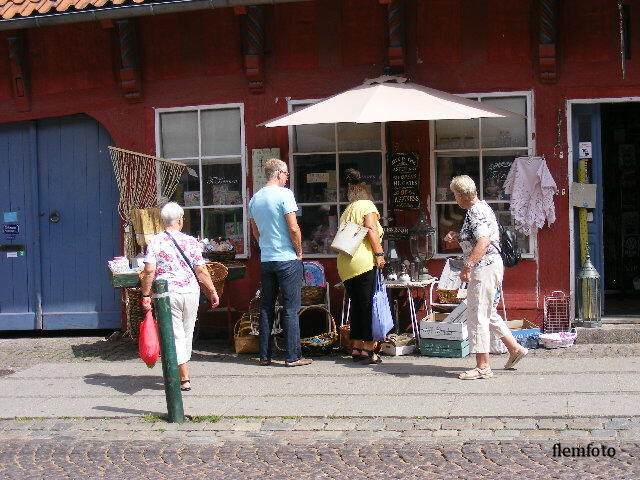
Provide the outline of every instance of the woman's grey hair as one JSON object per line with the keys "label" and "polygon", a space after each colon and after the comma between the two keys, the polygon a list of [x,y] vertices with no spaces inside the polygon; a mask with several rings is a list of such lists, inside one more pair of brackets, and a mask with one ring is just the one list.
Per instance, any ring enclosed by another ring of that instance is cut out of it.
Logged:
{"label": "woman's grey hair", "polygon": [[372,200],[371,187],[363,182],[358,184],[353,185],[349,185],[347,189],[347,198],[350,203],[360,200]]}
{"label": "woman's grey hair", "polygon": [[267,181],[272,180],[275,175],[280,171],[286,171],[288,165],[283,161],[279,159],[275,158],[271,158],[264,163],[264,170]]}
{"label": "woman's grey hair", "polygon": [[474,180],[470,176],[466,175],[461,175],[453,178],[450,184],[450,188],[454,194],[457,194],[466,198],[472,200],[477,197],[477,189]]}
{"label": "woman's grey hair", "polygon": [[174,202],[170,202],[163,206],[160,213],[162,222],[165,227],[170,227],[176,222],[184,216],[184,211],[182,207],[178,204]]}

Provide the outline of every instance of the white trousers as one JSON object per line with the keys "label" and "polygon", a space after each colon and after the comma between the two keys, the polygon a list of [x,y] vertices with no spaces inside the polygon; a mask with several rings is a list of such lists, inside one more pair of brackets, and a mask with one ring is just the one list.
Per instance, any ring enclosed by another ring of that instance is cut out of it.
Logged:
{"label": "white trousers", "polygon": [[193,335],[199,304],[200,293],[169,293],[174,339],[177,358],[177,363],[180,365],[188,362],[191,358]]}
{"label": "white trousers", "polygon": [[494,333],[498,339],[510,334],[510,330],[497,311],[498,304],[502,290],[504,267],[501,260],[497,260],[489,265],[473,269],[467,291],[467,326],[469,330],[470,353],[490,353],[490,332]]}

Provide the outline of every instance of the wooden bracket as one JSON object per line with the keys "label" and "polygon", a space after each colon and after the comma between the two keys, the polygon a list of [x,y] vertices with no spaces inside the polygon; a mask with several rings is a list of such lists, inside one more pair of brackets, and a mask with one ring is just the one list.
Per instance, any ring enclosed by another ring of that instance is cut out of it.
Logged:
{"label": "wooden bracket", "polygon": [[119,43],[120,62],[121,64],[118,74],[120,85],[126,100],[132,102],[142,101],[142,88],[139,55],[139,46],[136,33],[135,21],[132,19],[125,19],[116,21],[117,32]]}
{"label": "wooden bracket", "polygon": [[380,0],[380,3],[387,3],[388,43],[388,64],[394,73],[403,73],[405,69],[405,33],[404,10],[404,0]]}
{"label": "wooden bracket", "polygon": [[16,105],[19,111],[30,111],[29,78],[26,67],[27,63],[26,58],[26,52],[24,34],[21,32],[8,37],[10,72],[13,92]]}
{"label": "wooden bracket", "polygon": [[544,83],[555,83],[557,80],[557,54],[556,50],[557,28],[557,0],[539,0],[539,34],[538,57],[540,80]]}
{"label": "wooden bracket", "polygon": [[264,21],[265,11],[263,6],[250,6],[246,8],[246,13],[242,19],[243,51],[245,71],[248,80],[251,93],[259,94],[264,92]]}

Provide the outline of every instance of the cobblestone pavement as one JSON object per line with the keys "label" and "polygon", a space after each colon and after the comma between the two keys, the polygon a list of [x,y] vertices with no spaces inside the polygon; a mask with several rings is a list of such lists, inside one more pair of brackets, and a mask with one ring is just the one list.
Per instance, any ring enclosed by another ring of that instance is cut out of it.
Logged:
{"label": "cobblestone pavement", "polygon": [[[8,338],[0,339],[0,376],[46,362],[137,361],[137,345],[128,338],[117,338],[109,341],[103,337],[39,337],[37,338]],[[575,345],[571,348],[550,350],[540,349],[531,351],[532,357],[543,358],[617,357],[640,356],[640,342],[631,344],[591,344]],[[194,343],[193,361],[206,360],[215,357],[220,360],[225,359],[232,361],[237,357],[227,341],[211,340],[199,340]]]}
{"label": "cobblestone pavement", "polygon": [[[111,479],[223,479],[227,480],[346,479],[432,480],[457,479],[596,479],[633,480],[640,477],[640,444],[605,444],[607,452],[615,451],[615,457],[553,457],[553,444],[542,442],[463,442],[434,445],[408,440],[389,439],[376,442],[355,438],[346,442],[327,441],[274,443],[265,438],[254,444],[230,441],[222,444],[183,443],[178,441],[154,442],[146,441],[60,441],[40,440],[0,443],[0,474],[3,478],[21,480],[49,480],[99,478]],[[563,447],[586,446],[572,441],[564,443]]]}

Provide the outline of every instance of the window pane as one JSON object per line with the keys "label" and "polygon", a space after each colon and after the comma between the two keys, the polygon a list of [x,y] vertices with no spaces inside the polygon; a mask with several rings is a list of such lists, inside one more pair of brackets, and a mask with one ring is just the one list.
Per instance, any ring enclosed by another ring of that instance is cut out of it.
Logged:
{"label": "window pane", "polygon": [[335,253],[329,247],[334,237],[337,230],[338,218],[335,206],[324,205],[320,206],[307,206],[301,207],[301,211],[302,215],[297,218],[302,232],[302,245],[303,253],[308,254],[331,254]]}
{"label": "window pane", "polygon": [[183,232],[187,234],[191,235],[195,237],[199,237],[201,233],[201,224],[200,209],[185,209],[184,214],[184,219]]}
{"label": "window pane", "polygon": [[381,147],[381,127],[379,123],[369,124],[345,123],[340,123],[337,128],[338,132],[338,149],[342,151],[373,150],[379,150]]}
{"label": "window pane", "polygon": [[463,251],[459,247],[457,243],[454,245],[446,244],[443,239],[449,231],[459,232],[462,226],[466,212],[456,204],[441,204],[436,206],[438,218],[438,251],[441,253],[451,253]]}
{"label": "window pane", "polygon": [[183,171],[182,175],[171,200],[176,202],[183,206],[201,206],[200,197],[199,166],[197,160],[183,160],[183,162],[187,164],[187,168]]}
{"label": "window pane", "polygon": [[203,174],[203,201],[204,205],[242,205],[242,170],[240,162],[231,162],[203,164],[202,168]]}
{"label": "window pane", "polygon": [[509,200],[509,196],[504,193],[503,186],[515,157],[526,155],[528,151],[522,150],[520,151],[485,151],[483,154],[483,187],[482,198],[489,200]]}
{"label": "window pane", "polygon": [[479,124],[478,120],[442,120],[436,122],[436,149],[451,149],[478,148],[478,140]]}
{"label": "window pane", "polygon": [[[331,152],[335,151],[335,128],[333,124],[319,124],[315,125],[303,125],[294,127],[293,134],[293,152]],[[292,105],[292,111],[300,111],[310,105]]]}
{"label": "window pane", "polygon": [[341,186],[340,191],[340,201],[348,201],[347,196],[347,188],[343,181],[344,171],[350,167],[360,172],[362,179],[371,189],[374,201],[382,201],[382,162],[380,153],[361,153],[359,154],[341,154],[339,160]]}
{"label": "window pane", "polygon": [[297,201],[301,203],[316,202],[335,202],[337,184],[335,168],[335,155],[305,155],[303,156],[294,156],[295,168],[295,192]]}
{"label": "window pane", "polygon": [[[509,209],[509,203],[491,203],[489,204],[496,214],[496,218],[499,223],[504,226],[509,226],[513,227],[514,221]],[[529,250],[529,236],[525,235],[520,232],[516,231],[518,241],[518,245],[522,253],[531,253]]]}
{"label": "window pane", "polygon": [[[503,147],[527,147],[527,124],[526,118],[485,118],[480,120],[482,121],[482,148]],[[502,108],[506,110],[526,116],[526,97],[498,97],[500,98],[483,99],[482,102],[492,106]]]}
{"label": "window pane", "polygon": [[221,237],[229,240],[235,246],[237,254],[244,254],[243,211],[241,208],[235,209],[213,209],[209,208],[203,210],[204,226],[202,236],[209,239]]}
{"label": "window pane", "polygon": [[202,156],[227,155],[241,155],[241,127],[240,110],[236,108],[232,109],[227,109],[205,110],[201,112],[202,134]]}
{"label": "window pane", "polygon": [[439,155],[436,160],[436,201],[445,201],[454,200],[454,196],[449,187],[452,178],[456,176],[465,174],[471,176],[479,187],[479,156],[469,156],[465,153],[448,153]]}
{"label": "window pane", "polygon": [[164,113],[160,115],[161,140],[162,148],[162,156],[166,158],[176,158],[193,157],[198,155],[198,139],[197,112],[192,111],[190,112],[178,112]]}

